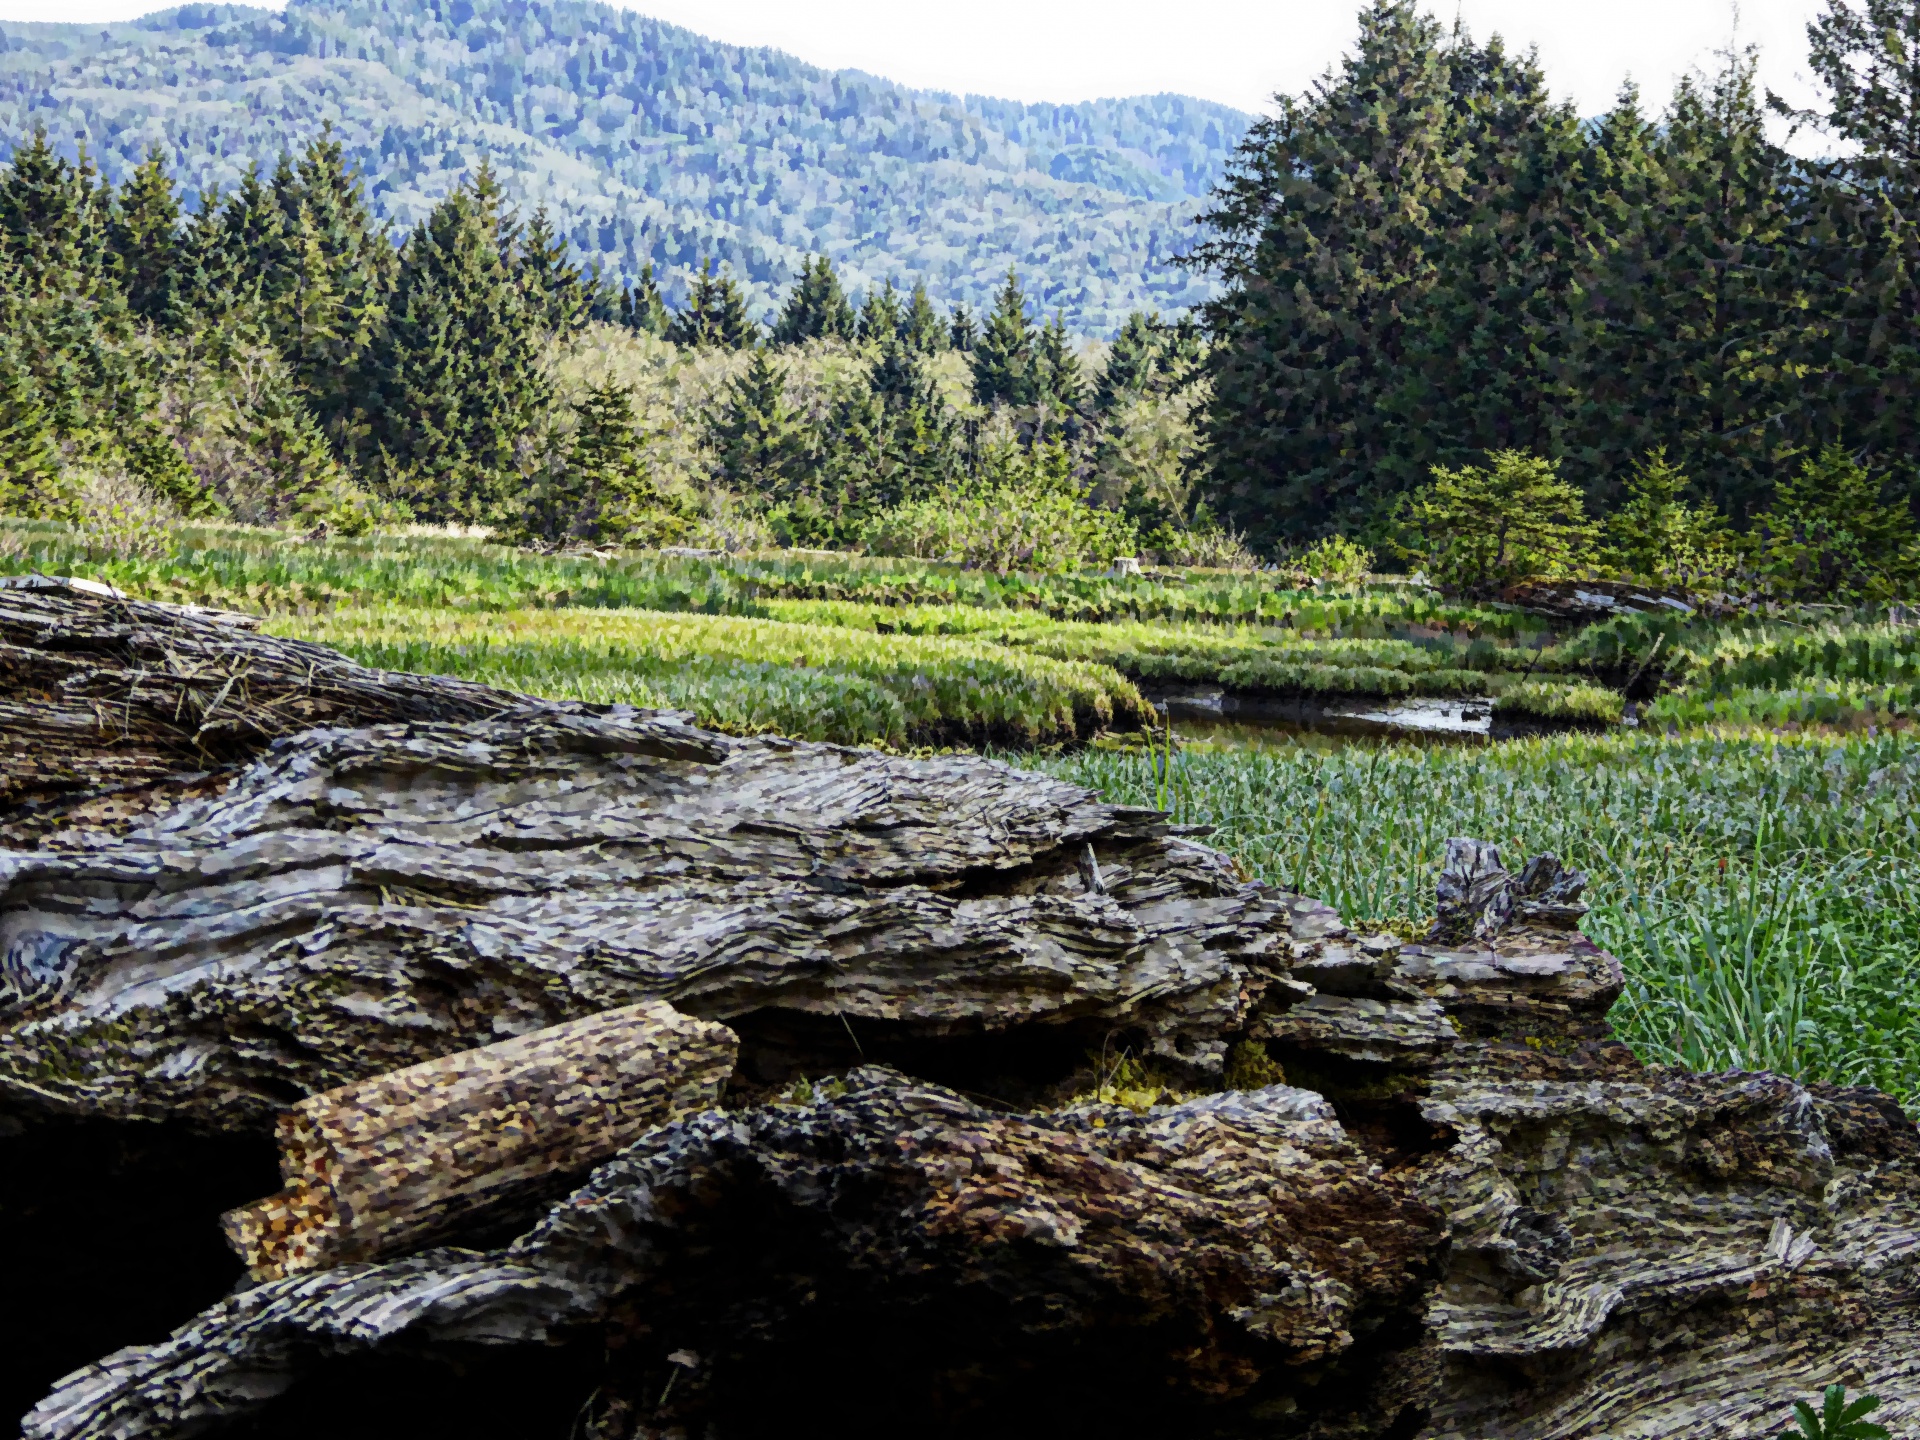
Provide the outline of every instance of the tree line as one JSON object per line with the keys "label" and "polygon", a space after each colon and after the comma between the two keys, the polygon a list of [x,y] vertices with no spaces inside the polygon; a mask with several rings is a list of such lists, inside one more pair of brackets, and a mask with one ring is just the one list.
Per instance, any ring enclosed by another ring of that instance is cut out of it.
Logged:
{"label": "tree line", "polygon": [[[1225,284],[1205,313],[1212,394],[1204,425],[1214,503],[1267,546],[1343,532],[1392,543],[1432,498],[1437,477],[1492,473],[1489,457],[1533,457],[1572,489],[1593,526],[1647,497],[1633,485],[1652,463],[1680,506],[1705,507],[1740,534],[1795,521],[1810,472],[1885,515],[1914,502],[1920,407],[1920,5],[1913,0],[1832,0],[1810,28],[1811,67],[1829,97],[1820,114],[1792,114],[1760,92],[1752,52],[1729,53],[1716,74],[1681,81],[1664,116],[1649,120],[1631,86],[1596,120],[1552,100],[1536,63],[1426,18],[1412,0],[1374,0],[1345,65],[1254,127],[1207,218],[1213,236],[1199,254]],[[1800,160],[1768,135],[1768,117],[1819,130],[1842,159]]]}
{"label": "tree line", "polygon": [[[485,524],[532,541],[654,543],[692,536],[701,499],[655,476],[630,389],[610,373],[562,395],[553,358],[595,324],[653,336],[689,351],[746,352],[715,400],[696,418],[713,479],[789,544],[860,544],[886,514],[894,542],[911,505],[930,523],[966,493],[1023,490],[1096,550],[1131,553],[1145,535],[1170,543],[1190,527],[1186,442],[1155,445],[1128,417],[1166,406],[1199,363],[1198,330],[1135,314],[1097,373],[1089,373],[1059,314],[1042,324],[1010,271],[989,314],[935,308],[923,283],[849,296],[828,257],[810,257],[768,326],[752,320],[741,284],[723,267],[703,264],[681,308],[669,308],[649,267],[626,286],[577,263],[541,208],[522,218],[484,164],[398,242],[372,216],[362,183],[331,134],[189,209],[157,154],[115,188],[86,161],[64,159],[40,131],[0,175],[0,487],[0,509],[52,515],[77,503],[72,477],[88,468],[120,468],[188,515],[233,509],[232,487],[183,434],[208,376],[252,375],[223,422],[272,509],[354,529],[384,518]],[[790,398],[789,359],[823,346],[845,348],[852,378],[811,411]]]}

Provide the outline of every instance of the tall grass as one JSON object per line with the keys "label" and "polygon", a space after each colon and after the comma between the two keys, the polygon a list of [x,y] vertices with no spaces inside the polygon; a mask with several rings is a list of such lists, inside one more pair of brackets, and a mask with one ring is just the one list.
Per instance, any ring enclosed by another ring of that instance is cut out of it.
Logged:
{"label": "tall grass", "polygon": [[[1614,735],[1542,738],[1487,748],[1360,746],[1329,752],[1305,748],[1179,755],[1171,789],[1177,819],[1219,827],[1214,839],[1265,880],[1325,898],[1354,921],[1419,920],[1431,914],[1434,877],[1448,836],[1467,835],[1499,841],[1510,860],[1549,849],[1590,874],[1588,933],[1622,959],[1630,984],[1612,1019],[1643,1057],[1701,1069],[1764,1068],[1810,1080],[1874,1084],[1911,1103],[1920,1095],[1920,748],[1896,736],[1715,738]],[[1095,787],[1118,801],[1152,804],[1157,780],[1147,757],[1100,751],[1026,763]]]}
{"label": "tall grass", "polygon": [[8,522],[3,527],[18,545],[0,553],[0,572],[84,573],[152,598],[279,612],[302,612],[387,603],[498,610],[546,606],[584,606],[761,615],[768,601],[822,601],[885,606],[966,606],[1076,620],[1146,619],[1219,623],[1255,622],[1318,633],[1384,636],[1409,625],[1498,634],[1536,629],[1538,624],[1514,613],[1443,601],[1427,592],[1387,585],[1325,592],[1296,589],[1282,575],[1189,571],[1176,575],[999,575],[917,560],[781,552],[705,557],[636,552],[607,556],[542,556],[469,538],[413,533],[309,542],[280,532],[231,526],[180,526],[171,555],[151,560],[93,561],[82,538],[59,524]]}
{"label": "tall grass", "polygon": [[747,618],[579,609],[528,610],[497,613],[390,607],[275,618],[270,630],[331,645],[364,664],[387,669],[456,675],[539,696],[688,709],[705,725],[737,733],[773,733],[852,744],[908,745],[993,743],[1022,746],[1072,742],[1111,728],[1138,729],[1150,711],[1132,684],[1109,669],[1014,652],[962,639],[892,636]]}

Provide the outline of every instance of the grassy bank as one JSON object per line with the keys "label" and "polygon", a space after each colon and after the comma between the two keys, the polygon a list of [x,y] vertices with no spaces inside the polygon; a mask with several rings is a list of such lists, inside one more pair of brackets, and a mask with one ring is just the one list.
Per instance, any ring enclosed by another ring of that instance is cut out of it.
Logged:
{"label": "grassy bank", "polygon": [[1110,728],[1139,728],[1147,709],[1136,688],[1114,671],[954,638],[895,636],[747,618],[582,609],[519,610],[496,613],[393,606],[309,616],[277,616],[268,629],[335,647],[364,664],[390,669],[456,675],[539,696],[690,710],[701,724],[741,734],[772,733],[851,744],[915,745],[991,743],[1016,746],[1068,743]]}
{"label": "grassy bank", "polygon": [[[1588,932],[1622,959],[1631,981],[1613,1019],[1643,1056],[1703,1069],[1764,1068],[1804,1078],[1874,1084],[1910,1103],[1920,1100],[1920,828],[1911,816],[1920,794],[1920,751],[1898,737],[1719,739],[1616,735],[1553,737],[1490,747],[1395,747],[1186,754],[1177,759],[1174,807],[1180,820],[1219,826],[1213,842],[1241,857],[1261,878],[1325,898],[1354,921],[1426,918],[1445,838],[1464,834],[1499,841],[1509,860],[1550,849],[1593,876]],[[1131,803],[1153,803],[1154,787],[1147,759],[1098,751],[1032,764]]]}

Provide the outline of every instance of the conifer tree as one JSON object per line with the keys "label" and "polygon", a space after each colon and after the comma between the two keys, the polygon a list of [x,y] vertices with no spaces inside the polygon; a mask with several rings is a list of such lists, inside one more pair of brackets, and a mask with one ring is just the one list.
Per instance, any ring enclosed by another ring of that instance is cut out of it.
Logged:
{"label": "conifer tree", "polygon": [[730,381],[719,409],[709,420],[708,445],[715,454],[719,474],[731,487],[774,503],[793,499],[809,469],[804,429],[785,397],[785,375],[762,349],[754,351],[744,372]]}
{"label": "conifer tree", "polygon": [[969,355],[976,346],[979,336],[979,328],[969,307],[963,302],[955,304],[949,324],[948,341],[950,349]]}
{"label": "conifer tree", "polygon": [[91,299],[99,296],[105,281],[107,196],[97,184],[94,169],[84,153],[71,165],[54,151],[43,125],[37,125],[27,144],[16,149],[0,183],[0,255],[14,264],[13,279],[30,292],[45,295],[60,293]]}
{"label": "conifer tree", "polygon": [[361,386],[368,399],[369,436],[388,488],[423,520],[486,521],[503,513],[516,488],[513,466],[516,442],[529,431],[549,401],[548,383],[540,365],[538,337],[501,246],[499,210],[475,183],[449,194],[407,239],[385,328],[367,356]]}
{"label": "conifer tree", "polygon": [[121,187],[114,204],[111,241],[120,279],[133,314],[156,324],[178,324],[177,294],[182,268],[181,208],[160,151],[156,147]]}
{"label": "conifer tree", "polygon": [[850,339],[856,334],[856,319],[829,258],[808,256],[803,262],[801,274],[793,287],[773,328],[772,337],[775,343],[789,345],[815,339]]}
{"label": "conifer tree", "polygon": [[911,347],[922,354],[935,354],[949,347],[947,329],[932,306],[924,281],[916,281],[900,323],[900,334]]}
{"label": "conifer tree", "polygon": [[1689,480],[1682,470],[1670,462],[1664,449],[1656,449],[1635,466],[1625,485],[1625,501],[1605,520],[1606,562],[1614,568],[1651,583],[1683,585],[1727,574],[1732,556],[1725,519],[1710,506],[1688,503]]}
{"label": "conifer tree", "polygon": [[1061,315],[1057,312],[1054,317],[1040,332],[1034,353],[1034,389],[1036,401],[1045,403],[1068,417],[1077,416],[1086,402],[1086,388],[1079,357],[1074,351]]}
{"label": "conifer tree", "polygon": [[68,499],[59,485],[61,458],[46,409],[40,401],[34,376],[17,352],[17,342],[10,336],[0,340],[0,514],[57,519]]}
{"label": "conifer tree", "polygon": [[745,348],[754,342],[756,327],[748,317],[744,297],[739,286],[723,269],[715,275],[711,259],[706,259],[691,288],[687,307],[672,317],[665,337],[676,344],[694,347],[706,346],[729,349]]}
{"label": "conifer tree", "polygon": [[883,287],[869,291],[860,309],[857,324],[857,336],[860,341],[870,344],[879,344],[892,337],[900,335],[904,316],[893,279],[888,279]]}
{"label": "conifer tree", "polygon": [[536,476],[509,528],[517,537],[553,545],[584,541],[658,546],[682,538],[691,522],[684,505],[674,503],[655,481],[639,429],[631,390],[609,373],[572,404],[573,434],[558,459]]}
{"label": "conifer tree", "polygon": [[1753,527],[1753,544],[1761,572],[1778,591],[1794,599],[1884,601],[1905,596],[1920,577],[1920,545],[1912,512],[1904,496],[1888,496],[1884,478],[1871,472],[1840,445],[1829,445],[1779,481],[1771,502]]}
{"label": "conifer tree", "polygon": [[1037,393],[1035,370],[1035,335],[1016,273],[1011,268],[982,334],[971,352],[975,400],[984,405],[1020,406],[1033,403]]}
{"label": "conifer tree", "polygon": [[619,323],[629,329],[650,334],[664,336],[669,328],[669,315],[655,278],[653,264],[650,260],[645,262],[635,283],[622,291],[619,306]]}
{"label": "conifer tree", "polygon": [[1110,414],[1126,400],[1144,391],[1154,372],[1154,362],[1157,349],[1151,316],[1136,310],[1129,315],[1111,346],[1094,392],[1093,407],[1101,415]]}
{"label": "conifer tree", "polygon": [[583,271],[569,259],[568,243],[556,233],[544,204],[537,208],[519,237],[515,253],[515,270],[530,314],[552,335],[565,336],[575,333],[586,321],[592,306],[594,288]]}

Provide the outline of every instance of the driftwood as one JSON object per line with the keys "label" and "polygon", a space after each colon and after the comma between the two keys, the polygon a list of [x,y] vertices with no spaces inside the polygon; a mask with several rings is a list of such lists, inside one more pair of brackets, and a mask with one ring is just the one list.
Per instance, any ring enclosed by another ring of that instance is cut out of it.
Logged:
{"label": "driftwood", "polygon": [[322,646],[257,634],[253,617],[129,599],[104,588],[55,578],[27,577],[0,585],[0,734],[8,759],[0,778],[0,814],[169,781],[179,783],[251,758],[274,740],[320,725],[350,725],[412,719],[469,719],[498,713],[522,703],[519,697],[466,682],[369,670]]}
{"label": "driftwood", "polygon": [[[1429,940],[1355,935],[1323,904],[1260,887],[1160,817],[968,755],[929,760],[701,733],[674,716],[530,705],[481,718],[322,729],[283,739],[218,793],[183,801],[124,835],[73,831],[0,858],[0,1116],[37,1127],[182,1124],[241,1143],[285,1125],[292,1188],[376,1220],[340,1248],[313,1227],[304,1271],[239,1287],[167,1337],[147,1336],[65,1376],[24,1421],[30,1440],[434,1433],[611,1440],[901,1432],[1508,1440],[1753,1439],[1782,1429],[1790,1401],[1835,1381],[1880,1394],[1895,1435],[1920,1422],[1920,1133],[1886,1097],[1749,1074],[1701,1076],[1643,1067],[1607,1028],[1621,967],[1579,933],[1583,879],[1543,856],[1511,871],[1489,845],[1450,844]],[[591,1092],[621,1063],[610,1045],[571,1067],[569,1038],[636,1004],[697,1043],[692,1088],[717,1085],[731,1029],[740,1049],[720,1102],[634,1133],[657,1091],[599,1109],[564,1098],[495,1165],[470,1118],[514,1107],[512,1086],[476,1084],[440,1110],[441,1083],[505,1071]],[[1121,1058],[1170,1092],[1143,1115],[1111,1102]],[[355,1132],[321,1173],[307,1140],[327,1114]]]}
{"label": "driftwood", "polygon": [[282,1114],[278,1128],[286,1190],[222,1217],[230,1241],[258,1281],[422,1247],[478,1215],[495,1219],[552,1187],[553,1176],[584,1171],[668,1120],[713,1106],[734,1067],[738,1042],[724,1027],[688,1019],[664,1004],[626,1007],[377,1077],[305,1100]]}

